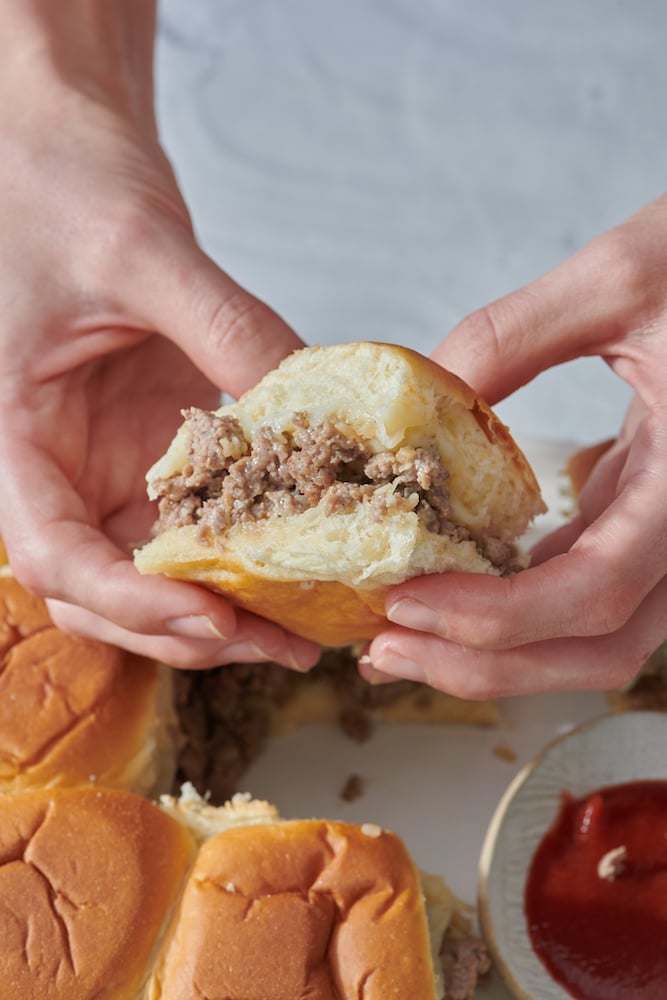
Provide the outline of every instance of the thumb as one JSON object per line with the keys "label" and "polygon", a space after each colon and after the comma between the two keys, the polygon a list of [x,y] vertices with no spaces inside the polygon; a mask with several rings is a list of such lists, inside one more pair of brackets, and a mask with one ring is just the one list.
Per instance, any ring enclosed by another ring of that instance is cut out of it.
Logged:
{"label": "thumb", "polygon": [[[650,318],[655,292],[654,276],[658,262],[653,234],[667,212],[667,201],[662,199],[625,223],[599,237],[556,268],[534,282],[476,311],[457,325],[433,353],[434,359],[460,376],[491,404],[498,402],[548,368],[587,355],[605,355],[612,343]],[[665,258],[665,249],[660,249],[659,256]]]}
{"label": "thumb", "polygon": [[249,388],[291,352],[304,346],[303,342],[275,311],[245,290],[215,264],[199,247],[191,233],[179,226],[168,227],[164,225],[156,248],[153,244],[149,255],[144,254],[140,270],[141,280],[128,277],[121,294],[145,327],[156,330],[175,343],[208,378],[220,388],[236,397]]}

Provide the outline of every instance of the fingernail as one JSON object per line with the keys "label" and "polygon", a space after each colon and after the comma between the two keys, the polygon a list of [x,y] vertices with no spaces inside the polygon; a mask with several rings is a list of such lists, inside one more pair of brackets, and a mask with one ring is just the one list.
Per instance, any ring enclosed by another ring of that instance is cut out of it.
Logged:
{"label": "fingernail", "polygon": [[276,661],[275,652],[268,653],[252,642],[243,640],[242,641],[227,643],[220,651],[220,662],[223,663],[241,662],[245,663],[268,662],[272,662]]}
{"label": "fingernail", "polygon": [[442,636],[446,636],[446,627],[441,618],[434,610],[426,605],[411,598],[400,598],[390,606],[387,612],[387,616],[392,623],[416,630],[433,633]]}
{"label": "fingernail", "polygon": [[[367,683],[373,686],[379,686],[397,682],[404,678],[394,674],[385,672],[377,667],[378,657],[373,659],[369,653],[362,653],[358,658],[358,668],[361,675]],[[382,662],[388,663],[390,659],[386,659]]]}
{"label": "fingernail", "polygon": [[369,683],[373,685],[383,683],[387,676],[376,670],[372,658],[367,654],[363,654],[358,657],[357,664],[361,676]]}
{"label": "fingernail", "polygon": [[165,623],[168,630],[171,634],[196,639],[225,639],[226,637],[213,623],[210,618],[204,615],[196,615],[191,615],[179,617],[170,619]]}
{"label": "fingernail", "polygon": [[306,673],[316,665],[321,656],[321,650],[318,646],[314,646],[309,642],[302,643],[297,640],[289,643],[286,649],[285,656],[283,661],[289,668],[302,673]]}
{"label": "fingernail", "polygon": [[424,667],[414,661],[401,656],[391,646],[385,646],[375,658],[373,664],[374,671],[384,675],[388,675],[393,679],[402,679],[423,682],[427,682],[427,675]]}
{"label": "fingernail", "polygon": [[317,661],[318,657],[300,650],[295,650],[289,646],[268,651],[263,650],[260,646],[248,641],[227,644],[221,652],[224,656],[225,662],[271,662],[302,673],[307,672]]}

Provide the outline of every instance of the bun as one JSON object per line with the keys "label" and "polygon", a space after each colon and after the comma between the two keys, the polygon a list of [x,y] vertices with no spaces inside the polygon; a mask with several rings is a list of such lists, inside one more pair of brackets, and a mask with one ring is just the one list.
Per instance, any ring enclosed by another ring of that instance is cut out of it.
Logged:
{"label": "bun", "polygon": [[[342,645],[373,637],[385,626],[384,603],[387,588],[416,575],[454,570],[498,574],[515,570],[523,564],[513,545],[535,516],[545,510],[533,472],[504,425],[465,383],[427,358],[402,347],[364,342],[302,349],[291,356],[238,401],[211,414],[191,410],[167,452],[148,473],[149,494],[160,501],[161,514],[155,538],[134,554],[139,571],[201,582],[227,595],[234,603],[325,645]],[[341,476],[346,486],[331,482]]]}
{"label": "bun", "polygon": [[169,789],[175,764],[174,715],[171,705],[171,674],[156,663],[103,643],[73,637],[58,630],[50,620],[45,603],[25,591],[6,568],[0,579],[0,792],[40,787],[73,786],[97,782],[108,787],[128,788],[147,795]]}
{"label": "bun", "polygon": [[[400,838],[376,826],[316,820],[293,820],[230,827],[203,844],[153,978],[155,995],[167,1000],[191,1000],[194,982],[203,995],[240,1000],[253,996],[278,1000],[306,996],[315,1000],[336,997],[346,1000],[363,996],[368,1000],[413,996],[425,1000],[436,1000],[436,985],[426,913],[417,870]],[[284,937],[281,928],[290,928]]]}
{"label": "bun", "polygon": [[3,996],[18,1000],[91,1000],[105,996],[117,1000],[139,1000],[152,956],[195,851],[194,842],[186,830],[145,799],[128,792],[83,788],[43,790],[0,795],[0,980]]}
{"label": "bun", "polygon": [[[212,810],[190,793],[181,802],[168,798],[163,809],[127,791],[83,789],[46,790],[0,795],[0,979],[14,1000],[88,1000],[105,995],[118,1000],[190,1000],[194,996],[224,997],[228,1000],[292,1000],[296,997],[383,1000],[390,997],[432,1000],[442,995],[442,984],[435,968],[421,877],[400,838],[376,826],[314,820],[281,820],[271,806],[238,796],[221,810]],[[434,904],[438,934],[450,923],[458,904],[442,882],[436,890],[430,878],[426,891]],[[206,811],[217,815],[200,821]]]}

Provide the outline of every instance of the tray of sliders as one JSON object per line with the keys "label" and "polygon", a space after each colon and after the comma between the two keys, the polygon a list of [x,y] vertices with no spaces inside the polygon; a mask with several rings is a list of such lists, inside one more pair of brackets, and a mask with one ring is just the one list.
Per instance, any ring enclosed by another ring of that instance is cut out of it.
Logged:
{"label": "tray of sliders", "polygon": [[[477,918],[478,867],[491,821],[508,786],[545,744],[605,712],[650,707],[664,688],[654,663],[641,705],[628,694],[576,693],[469,703],[408,682],[372,689],[357,676],[358,645],[382,627],[382,594],[397,578],[442,567],[496,573],[516,570],[519,548],[568,517],[576,500],[564,471],[574,448],[566,442],[515,442],[487,407],[463,385],[410,352],[375,344],[299,352],[288,371],[273,375],[239,403],[210,415],[190,411],[170,450],[147,477],[161,510],[154,539],[136,554],[140,570],[197,580],[324,643],[321,663],[305,677],[271,664],[230,665],[203,672],[181,672],[100,643],[64,635],[51,624],[44,604],[24,591],[6,565],[0,575],[3,652],[0,692],[0,983],[11,983],[11,998],[57,1000],[190,1000],[193,996],[231,1000],[338,1000],[505,998],[519,993],[488,929]],[[253,463],[294,498],[297,476],[313,477],[312,455],[346,465],[344,485],[335,477],[297,511],[281,502],[258,518],[248,515],[247,479],[236,483],[234,497],[246,513],[235,519],[221,484]],[[209,454],[212,434],[220,451],[211,475],[202,477],[192,455]],[[297,450],[288,481],[275,469],[276,446],[283,468]],[[494,474],[480,484],[470,471],[495,463]],[[353,432],[341,437],[342,411]],[[301,517],[296,535],[286,528]],[[448,466],[444,477],[433,455]]]}

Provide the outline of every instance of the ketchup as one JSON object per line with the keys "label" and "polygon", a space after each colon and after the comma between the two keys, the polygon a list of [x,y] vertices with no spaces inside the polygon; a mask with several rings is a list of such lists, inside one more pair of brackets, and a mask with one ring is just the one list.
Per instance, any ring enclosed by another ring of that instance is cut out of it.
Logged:
{"label": "ketchup", "polygon": [[553,824],[540,843],[531,862],[525,893],[525,910],[529,934],[535,952],[554,979],[577,1000],[667,1000],[667,781],[639,781],[602,788],[579,800],[564,792],[560,810]]}

